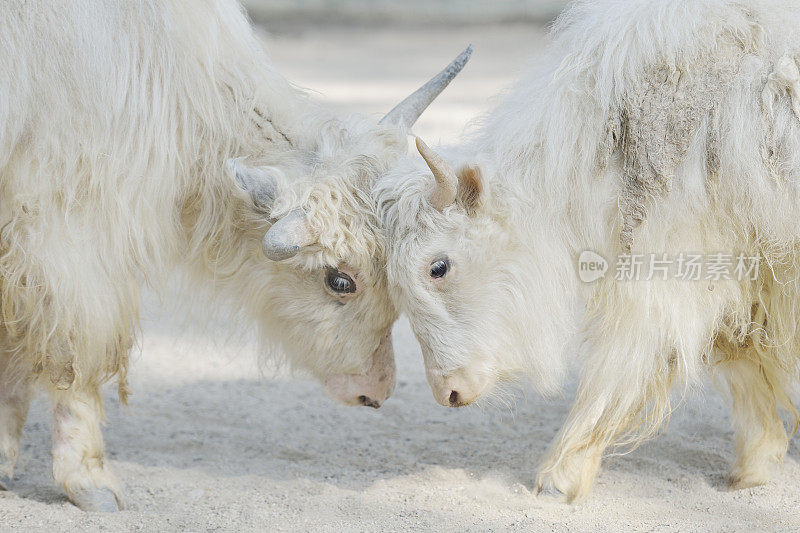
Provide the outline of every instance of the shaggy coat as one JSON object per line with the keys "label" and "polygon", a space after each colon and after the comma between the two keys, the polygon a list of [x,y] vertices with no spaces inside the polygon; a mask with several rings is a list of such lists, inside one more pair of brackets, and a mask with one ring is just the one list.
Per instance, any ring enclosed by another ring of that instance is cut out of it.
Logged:
{"label": "shaggy coat", "polygon": [[[429,378],[440,403],[455,405],[471,402],[495,382],[527,374],[542,393],[552,392],[560,385],[572,353],[580,353],[581,380],[575,403],[540,472],[538,487],[557,489],[573,500],[587,495],[607,446],[637,442],[657,430],[669,412],[672,385],[696,383],[710,370],[730,397],[736,433],[736,459],[729,482],[736,488],[764,483],[787,449],[787,436],[777,409],[785,408],[798,420],[789,395],[797,383],[800,348],[800,223],[800,9],[797,2],[778,0],[588,0],[576,2],[555,24],[550,50],[500,102],[463,144],[440,150],[459,182],[453,204],[436,209],[437,186],[421,162],[406,163],[380,181],[374,191],[387,233],[389,286],[400,310],[407,313],[423,348]],[[733,257],[728,277],[713,277],[705,264],[700,279],[680,279],[675,269],[681,254]],[[633,256],[663,257],[674,260],[667,276],[650,275],[644,267],[638,282],[618,275],[617,265]],[[604,257],[610,267],[605,276],[586,284],[579,277],[579,257],[587,250]],[[756,276],[735,274],[738,255],[759,260]]]}
{"label": "shaggy coat", "polygon": [[[379,379],[394,383],[388,332],[397,314],[387,295],[385,275],[375,262],[384,249],[368,193],[373,179],[406,150],[405,132],[361,117],[339,119],[307,98],[270,67],[240,5],[232,0],[150,0],[8,1],[0,18],[0,240],[0,475],[11,475],[34,380],[49,392],[54,404],[54,475],[72,500],[86,509],[113,507],[120,494],[105,463],[98,423],[103,414],[98,386],[116,376],[123,403],[129,391],[124,377],[138,319],[139,292],[143,285],[163,289],[176,265],[189,270],[191,292],[208,287],[256,325],[263,339],[277,342],[291,364],[320,378],[366,372],[379,352],[385,368]],[[288,261],[270,262],[262,256],[261,239],[274,221],[301,207],[317,240]],[[359,289],[342,296],[324,289],[327,267],[344,269],[355,278]],[[272,185],[267,198],[239,186],[230,168],[244,168],[240,183],[257,178]]]}

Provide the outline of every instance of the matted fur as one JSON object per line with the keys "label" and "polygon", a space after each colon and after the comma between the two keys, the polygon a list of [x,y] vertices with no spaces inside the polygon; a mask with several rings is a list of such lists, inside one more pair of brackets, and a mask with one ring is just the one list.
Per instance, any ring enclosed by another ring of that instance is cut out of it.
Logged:
{"label": "matted fur", "polygon": [[[520,374],[530,376],[540,392],[557,389],[579,338],[581,382],[573,409],[540,470],[539,487],[555,487],[572,499],[586,496],[608,444],[635,443],[656,431],[670,411],[669,393],[673,383],[693,384],[710,368],[729,388],[737,431],[737,460],[730,482],[739,488],[768,480],[770,464],[781,460],[787,441],[776,408],[786,408],[798,419],[789,394],[800,377],[800,279],[799,275],[800,139],[798,64],[800,60],[800,11],[796,2],[703,0],[588,0],[575,2],[555,23],[550,50],[460,145],[439,151],[456,171],[466,165],[478,166],[483,177],[481,198],[462,197],[441,213],[426,201],[434,180],[421,162],[407,162],[377,183],[374,193],[387,231],[389,289],[420,339],[428,370],[458,377],[477,389]],[[644,254],[727,253],[761,257],[758,280],[614,281],[614,258],[627,251]],[[586,249],[608,258],[613,272],[594,284],[582,284],[577,275],[577,258]],[[428,278],[430,262],[446,254],[453,266],[445,279]]]}
{"label": "matted fur", "polygon": [[[56,415],[54,473],[73,501],[90,506],[108,504],[107,496],[85,490],[110,488],[119,496],[102,461],[102,443],[97,425],[103,413],[98,385],[117,375],[120,399],[125,402],[128,353],[137,332],[140,288],[147,285],[159,290],[174,279],[175,268],[188,270],[190,292],[212,292],[221,309],[234,309],[229,321],[244,329],[257,328],[265,345],[293,366],[320,378],[368,371],[397,314],[387,294],[385,273],[375,261],[383,254],[383,242],[369,193],[372,181],[406,151],[405,132],[360,116],[339,118],[306,97],[271,67],[240,5],[233,0],[144,0],[32,1],[5,1],[0,19],[0,245],[0,338],[0,419],[0,474],[11,475],[33,378],[50,391]],[[273,221],[301,207],[319,240],[287,262],[270,262],[262,254],[261,241]],[[268,213],[237,185],[226,164],[233,158],[260,169],[277,183],[277,196]],[[324,280],[328,265],[358,273],[359,292],[345,299],[325,291]],[[88,451],[101,457],[85,461]]]}
{"label": "matted fur", "polygon": [[[266,337],[281,339],[292,361],[320,376],[338,369],[356,371],[367,361],[358,359],[381,339],[370,330],[359,346],[356,323],[375,323],[374,330],[383,329],[395,317],[390,304],[373,300],[354,316],[340,309],[311,278],[321,267],[346,262],[364,271],[380,286],[382,273],[372,265],[382,243],[369,207],[369,178],[384,170],[406,148],[403,134],[356,117],[344,122],[318,107],[271,68],[237,2],[145,1],[141,2],[12,2],[5,11],[0,31],[6,52],[0,60],[0,159],[2,212],[0,300],[7,347],[50,376],[56,387],[69,387],[73,379],[90,384],[123,372],[138,316],[138,291],[143,282],[158,286],[177,264],[188,264],[199,282],[236,299],[268,329]],[[298,206],[306,207],[312,225],[321,233],[318,246],[287,264],[268,263],[258,246],[271,221]],[[225,169],[227,159],[241,156],[275,176],[281,190],[269,217],[256,210]],[[331,333],[313,327],[330,321],[329,328],[353,328],[349,346],[331,345]],[[320,317],[319,306],[337,311]]]}

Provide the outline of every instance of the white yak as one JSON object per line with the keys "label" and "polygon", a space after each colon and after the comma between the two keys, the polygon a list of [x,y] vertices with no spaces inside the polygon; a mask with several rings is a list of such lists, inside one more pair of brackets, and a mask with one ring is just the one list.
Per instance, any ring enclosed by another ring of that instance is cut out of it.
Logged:
{"label": "white yak", "polygon": [[422,346],[429,383],[440,404],[458,406],[471,403],[498,382],[528,375],[543,394],[558,389],[574,351],[580,370],[580,383],[573,407],[540,468],[537,488],[560,491],[570,501],[587,495],[608,446],[634,445],[655,432],[669,413],[672,385],[692,386],[710,372],[730,399],[735,431],[735,461],[728,481],[735,489],[765,483],[788,447],[787,435],[778,413],[783,407],[798,421],[790,396],[799,379],[800,342],[800,4],[783,0],[585,0],[576,2],[556,21],[550,50],[461,144],[435,151],[417,142],[429,169],[420,161],[405,163],[377,182],[374,194],[387,235],[389,288],[400,311],[406,313]]}
{"label": "white yak", "polygon": [[291,365],[324,381],[330,393],[346,403],[376,407],[391,394],[395,382],[390,330],[397,314],[389,298],[380,261],[383,247],[369,193],[372,181],[407,150],[405,131],[464,64],[470,49],[378,123],[361,116],[338,118],[296,89],[270,66],[239,4],[232,0],[11,0],[3,4],[0,20],[0,437],[0,477],[12,475],[28,405],[36,384],[48,392],[53,405],[53,474],[72,502],[85,509],[116,510],[122,503],[119,488],[105,460],[99,424],[104,413],[99,385],[116,376],[122,402],[129,393],[124,375],[138,320],[139,290],[145,284],[161,290],[177,265],[189,269],[191,293],[207,287],[242,311],[228,321],[253,320],[266,344],[277,343]]}

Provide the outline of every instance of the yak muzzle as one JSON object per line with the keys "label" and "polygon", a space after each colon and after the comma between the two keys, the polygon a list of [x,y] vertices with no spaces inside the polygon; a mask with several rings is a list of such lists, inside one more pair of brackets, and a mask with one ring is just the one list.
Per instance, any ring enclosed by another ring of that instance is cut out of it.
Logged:
{"label": "yak muzzle", "polygon": [[439,404],[449,407],[460,407],[468,405],[477,400],[489,386],[490,379],[484,376],[468,372],[466,368],[460,368],[454,372],[446,373],[437,368],[426,367],[426,375],[433,394]]}
{"label": "yak muzzle", "polygon": [[372,363],[368,371],[364,374],[340,374],[331,376],[325,380],[326,390],[330,396],[347,405],[372,407],[378,409],[394,392],[396,371],[391,338],[391,334],[387,334],[381,341],[378,347],[372,356]]}

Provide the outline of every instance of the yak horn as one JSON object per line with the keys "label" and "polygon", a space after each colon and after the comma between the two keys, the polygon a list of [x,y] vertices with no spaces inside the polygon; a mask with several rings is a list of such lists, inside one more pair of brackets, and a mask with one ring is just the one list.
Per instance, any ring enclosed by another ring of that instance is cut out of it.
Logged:
{"label": "yak horn", "polygon": [[295,209],[275,222],[268,230],[262,241],[262,249],[265,256],[274,261],[281,261],[293,257],[303,248],[316,242],[317,237],[309,225],[305,212],[301,209]]}
{"label": "yak horn", "polygon": [[405,128],[410,128],[424,111],[464,67],[468,61],[473,50],[471,44],[460,54],[442,71],[392,109],[389,113],[380,120],[379,124],[394,125]]}
{"label": "yak horn", "polygon": [[431,149],[417,136],[416,145],[418,150],[433,174],[436,181],[436,187],[429,195],[429,201],[437,210],[441,211],[455,201],[458,188],[458,179],[456,175],[453,171],[437,153]]}

